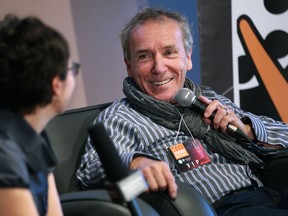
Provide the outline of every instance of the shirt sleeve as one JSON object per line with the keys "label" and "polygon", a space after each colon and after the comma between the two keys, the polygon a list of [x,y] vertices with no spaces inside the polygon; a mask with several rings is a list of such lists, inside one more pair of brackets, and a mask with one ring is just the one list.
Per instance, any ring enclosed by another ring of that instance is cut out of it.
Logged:
{"label": "shirt sleeve", "polygon": [[[116,149],[124,165],[128,170],[131,162],[135,156],[139,157],[140,155],[158,160],[158,159],[144,153],[145,147],[143,143],[142,138],[134,125],[117,115],[104,115],[103,113],[98,116],[95,123],[100,121],[104,126]],[[91,189],[104,184],[106,180],[106,175],[105,171],[102,166],[99,156],[96,151],[89,136],[85,147],[85,152],[82,158],[80,166],[76,173],[76,175],[80,182],[83,187]],[[110,159],[113,160],[113,158]]]}
{"label": "shirt sleeve", "polygon": [[29,186],[29,175],[26,164],[26,159],[21,150],[11,141],[6,140],[0,137],[0,188],[10,188],[14,187],[28,188]]}

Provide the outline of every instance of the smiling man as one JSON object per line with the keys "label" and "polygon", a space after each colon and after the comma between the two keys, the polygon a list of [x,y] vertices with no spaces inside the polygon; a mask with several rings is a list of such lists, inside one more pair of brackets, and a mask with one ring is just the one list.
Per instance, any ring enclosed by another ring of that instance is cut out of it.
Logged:
{"label": "smiling man", "polygon": [[[288,127],[285,123],[275,121],[269,117],[257,116],[242,110],[228,99],[207,88],[201,88],[186,77],[187,71],[191,69],[192,38],[189,25],[186,18],[177,13],[156,9],[144,9],[134,16],[121,32],[121,39],[128,76],[123,83],[123,91],[126,97],[115,102],[98,116],[95,123],[103,123],[125,165],[130,169],[138,169],[142,171],[151,191],[167,190],[172,198],[177,197],[177,180],[187,184],[199,191],[213,206],[219,215],[287,215],[288,201],[287,193],[281,193],[265,188],[256,173],[264,167],[260,156],[263,149],[256,152],[248,150],[241,147],[252,145],[249,141],[232,137],[227,134],[227,125],[232,124],[242,131],[248,138],[256,143],[264,143],[271,148],[284,149],[288,147]],[[82,162],[77,172],[77,176],[84,189],[94,188],[106,182],[106,176],[98,156],[89,137],[85,152],[82,158]],[[184,87],[190,89],[206,107],[203,117],[191,108],[180,107],[175,100],[175,94]],[[212,121],[210,118],[211,114],[215,115]]]}
{"label": "smiling man", "polygon": [[152,96],[156,99],[163,101],[171,102],[175,96],[175,91],[183,87],[186,75],[186,72],[192,68],[191,54],[192,48],[190,43],[188,47],[184,46],[182,34],[181,30],[176,22],[170,20],[163,16],[158,22],[152,21],[147,21],[145,25],[137,24],[132,30],[130,34],[129,47],[129,51],[131,55],[130,59],[125,59],[126,67],[127,65],[128,76],[132,78],[140,89],[145,93]]}

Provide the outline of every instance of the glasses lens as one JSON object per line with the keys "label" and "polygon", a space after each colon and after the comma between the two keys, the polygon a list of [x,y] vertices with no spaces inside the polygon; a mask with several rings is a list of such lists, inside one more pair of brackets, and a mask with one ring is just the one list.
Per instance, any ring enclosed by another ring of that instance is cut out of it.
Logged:
{"label": "glasses lens", "polygon": [[77,76],[79,74],[80,64],[76,62],[73,62],[72,65],[72,71],[74,76]]}

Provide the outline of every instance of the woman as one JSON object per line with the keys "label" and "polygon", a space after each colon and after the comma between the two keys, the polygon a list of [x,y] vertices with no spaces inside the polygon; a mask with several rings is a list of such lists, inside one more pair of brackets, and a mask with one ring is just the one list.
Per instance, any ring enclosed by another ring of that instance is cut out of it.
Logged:
{"label": "woman", "polygon": [[47,124],[54,116],[62,112],[70,99],[75,86],[75,76],[78,72],[79,65],[69,61],[69,46],[61,34],[35,17],[19,18],[13,15],[7,15],[0,23],[0,147],[0,215],[27,215],[31,216],[38,215],[49,215],[54,216],[63,215],[52,170],[56,163],[56,159],[44,131]]}

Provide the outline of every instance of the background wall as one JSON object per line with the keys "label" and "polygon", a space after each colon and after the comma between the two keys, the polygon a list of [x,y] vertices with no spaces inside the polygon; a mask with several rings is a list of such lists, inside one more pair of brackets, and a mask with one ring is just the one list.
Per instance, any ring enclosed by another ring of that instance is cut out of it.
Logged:
{"label": "background wall", "polygon": [[[75,34],[74,26],[72,18],[71,7],[69,0],[51,0],[47,1],[41,0],[0,0],[0,19],[2,19],[6,14],[11,13],[21,16],[34,15],[40,17],[44,22],[60,31],[69,42],[71,51],[71,58],[77,61],[79,60],[79,56],[78,51]],[[83,87],[83,77],[80,75],[77,79],[77,84],[74,96],[71,101],[70,105],[68,108],[85,106],[87,103],[87,99],[85,95],[85,91]]]}
{"label": "background wall", "polygon": [[116,0],[112,1],[102,0],[71,0],[73,19],[80,57],[83,73],[84,88],[86,93],[87,101],[88,105],[108,102],[124,96],[122,92],[122,81],[126,76],[126,71],[123,59],[122,50],[118,35],[122,27],[127,21],[131,17],[135,14],[139,6],[137,1],[133,0]]}
{"label": "background wall", "polygon": [[1,20],[7,13],[14,13],[20,16],[35,15],[39,17],[45,22],[58,30],[67,38],[71,49],[72,59],[81,62],[81,72],[77,80],[76,90],[68,109],[75,108],[112,101],[124,96],[122,92],[122,82],[126,75],[126,69],[124,64],[121,45],[118,35],[124,24],[142,7],[149,6],[166,7],[180,12],[189,18],[189,22],[193,23],[194,41],[194,48],[192,57],[193,61],[193,69],[187,76],[192,77],[198,84],[200,81],[200,74],[198,50],[198,35],[196,5],[196,0],[183,1],[175,0],[165,1],[167,0],[67,0],[0,0],[0,16]]}

